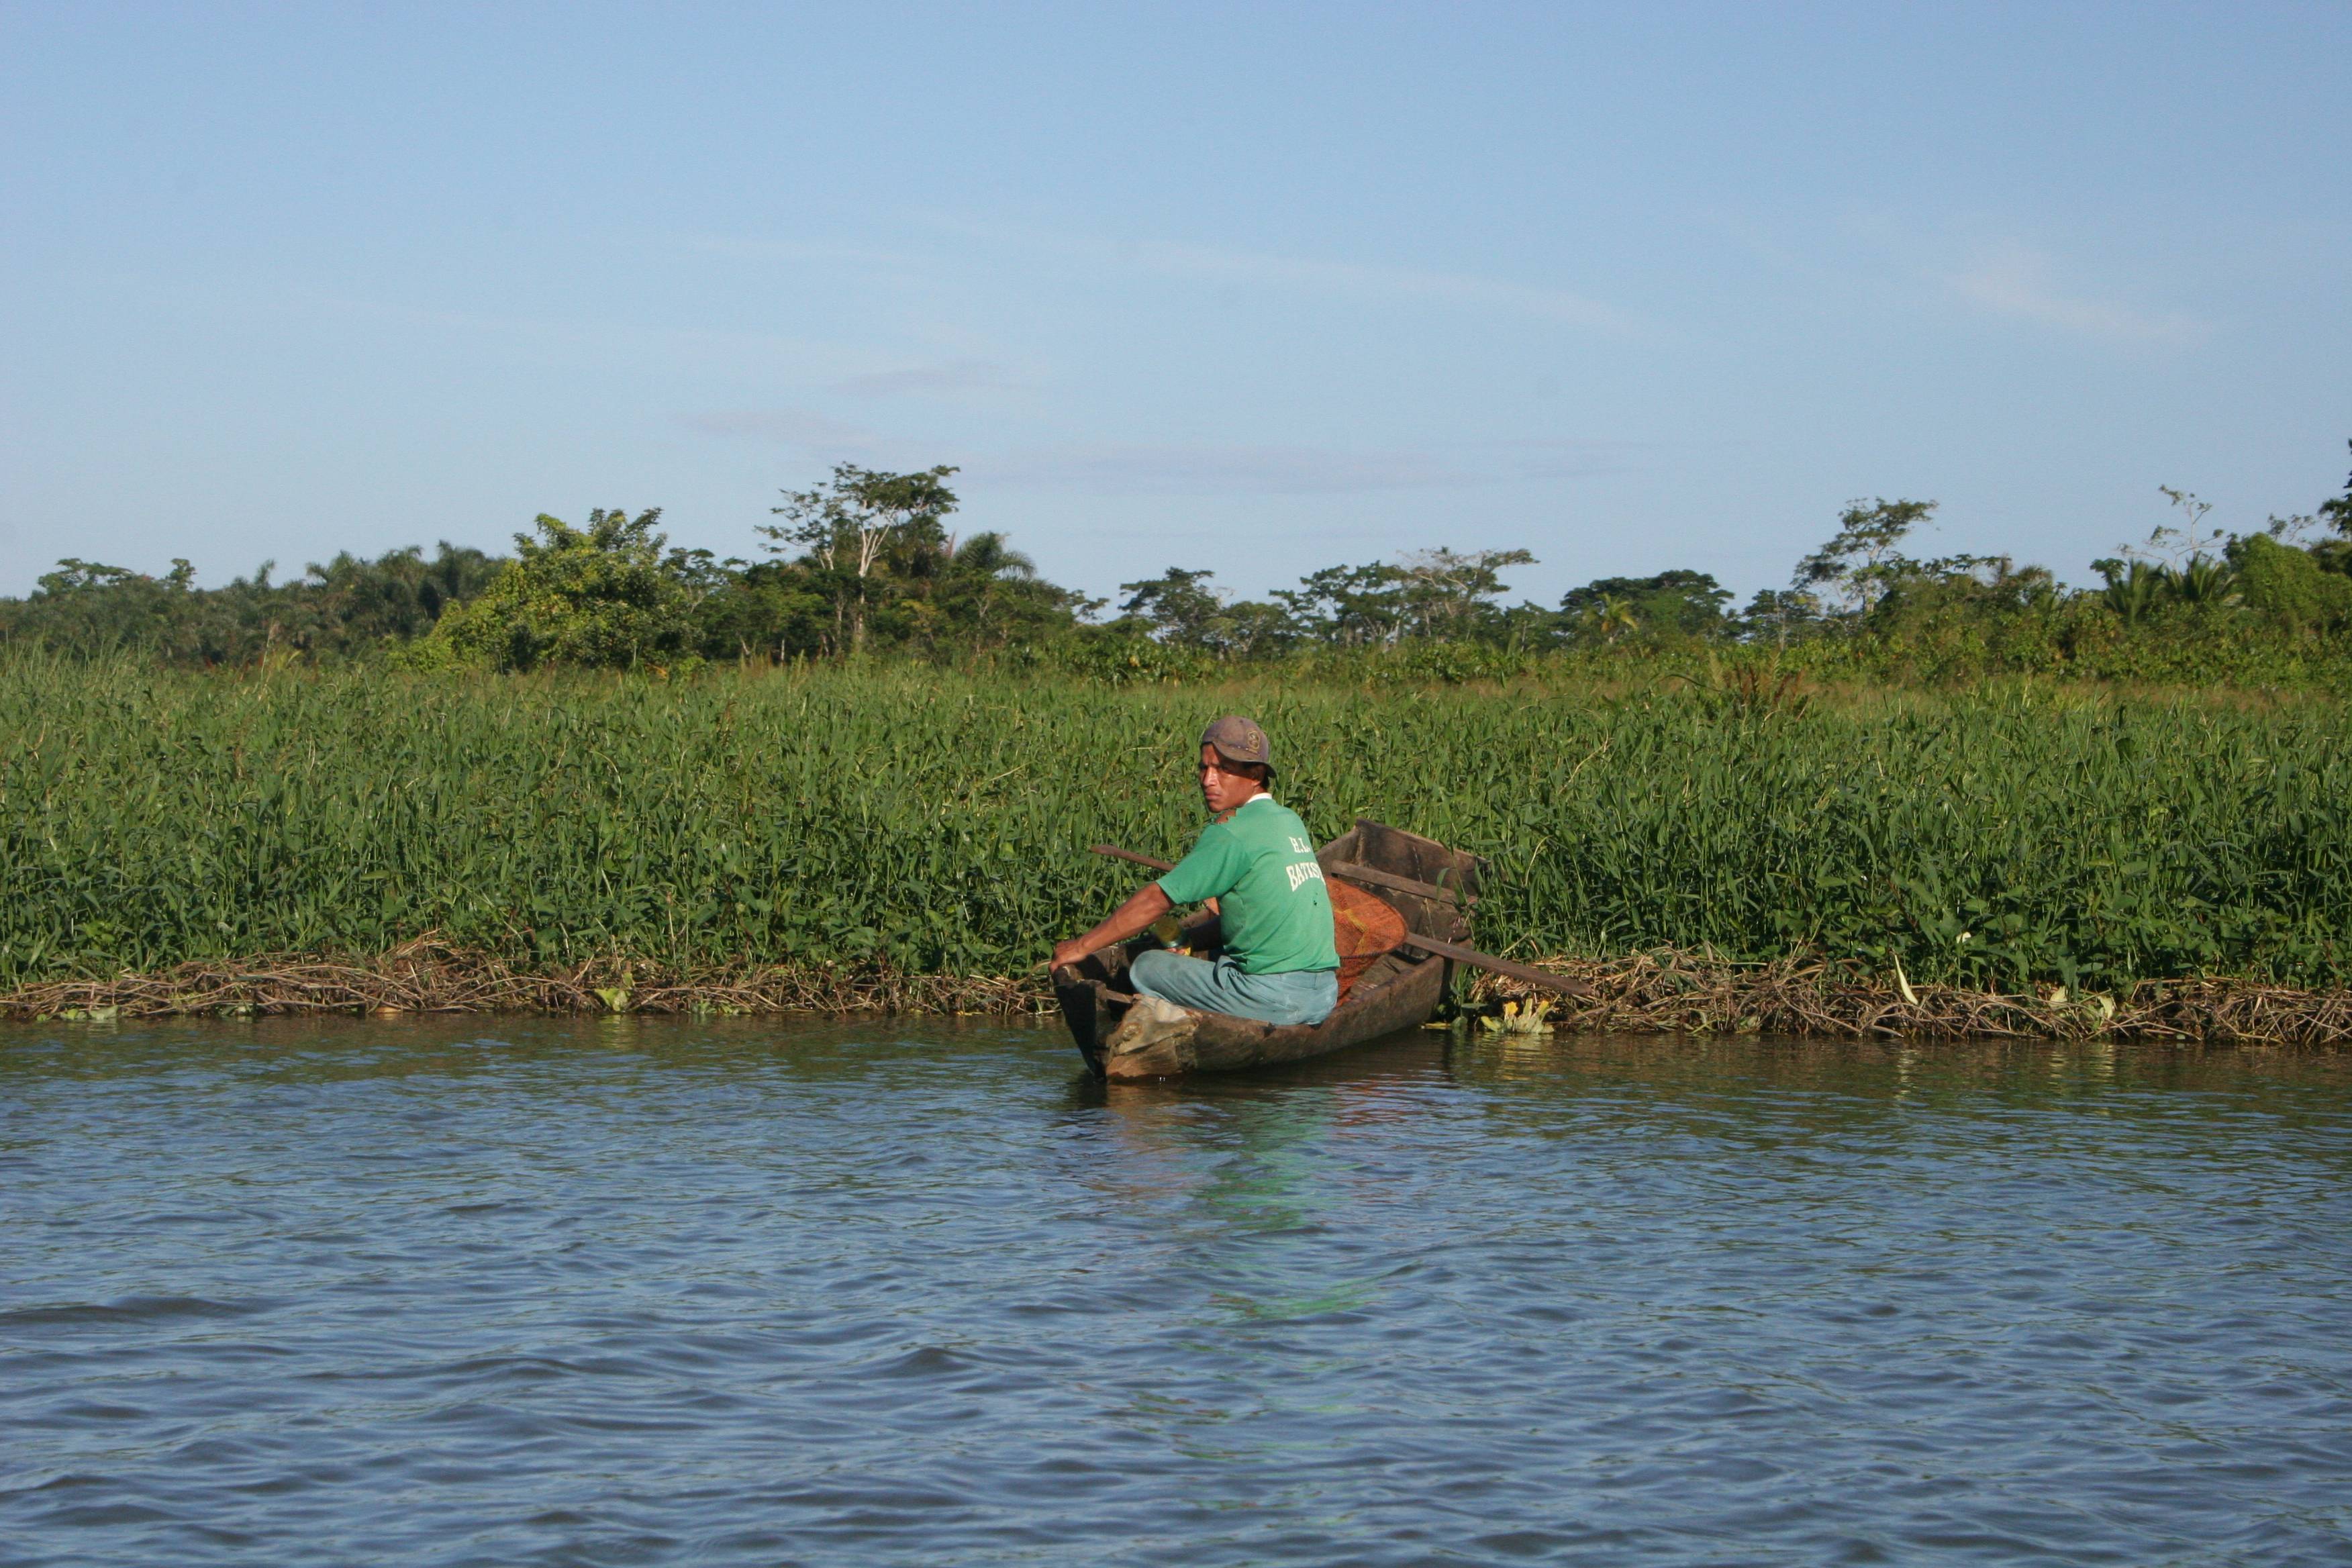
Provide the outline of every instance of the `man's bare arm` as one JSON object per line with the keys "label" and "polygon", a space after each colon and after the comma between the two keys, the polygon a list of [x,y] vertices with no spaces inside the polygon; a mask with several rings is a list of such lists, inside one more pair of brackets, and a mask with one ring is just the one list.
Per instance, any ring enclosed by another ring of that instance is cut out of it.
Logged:
{"label": "man's bare arm", "polygon": [[1122,903],[1110,916],[1079,938],[1057,943],[1053,952],[1051,964],[1055,969],[1076,963],[1092,953],[1138,935],[1174,907],[1156,881],[1146,885]]}

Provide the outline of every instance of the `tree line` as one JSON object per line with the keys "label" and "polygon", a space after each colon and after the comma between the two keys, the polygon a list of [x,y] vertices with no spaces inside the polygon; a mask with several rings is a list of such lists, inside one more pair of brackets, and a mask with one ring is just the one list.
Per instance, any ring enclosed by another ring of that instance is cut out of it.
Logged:
{"label": "tree line", "polygon": [[2092,564],[2098,587],[2067,589],[2048,568],[1991,555],[1914,553],[1936,502],[1875,498],[1845,507],[1833,535],[1797,563],[1787,587],[1760,590],[1742,607],[1711,574],[1691,568],[1592,580],[1549,605],[1509,600],[1506,573],[1536,562],[1524,548],[1431,549],[1363,564],[1328,566],[1255,599],[1223,592],[1212,569],[1177,566],[1121,584],[1116,603],[1054,584],[999,532],[956,533],[952,467],[898,474],[843,464],[821,485],[783,494],[751,560],[671,547],[656,528],[660,510],[595,510],[582,527],[542,513],[504,557],[445,542],[364,559],[345,552],[280,582],[269,563],[219,588],[198,588],[184,559],[161,577],[70,557],[22,599],[0,599],[0,641],[79,654],[126,648],[195,665],[380,658],[409,668],[524,670],[552,666],[664,669],[739,658],[1013,656],[1105,668],[1171,655],[1221,663],[1318,653],[1444,647],[1521,656],[1865,641],[1993,645],[2020,639],[2063,657],[2071,641],[2238,633],[2333,640],[2352,629],[2352,478],[2343,495],[2243,535],[2207,527],[2208,502],[2166,488],[2178,521]]}

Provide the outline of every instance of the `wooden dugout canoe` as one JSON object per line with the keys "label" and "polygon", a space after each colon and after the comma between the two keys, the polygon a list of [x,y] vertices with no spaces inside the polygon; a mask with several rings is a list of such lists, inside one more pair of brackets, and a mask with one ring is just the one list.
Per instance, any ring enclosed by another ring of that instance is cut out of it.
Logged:
{"label": "wooden dugout canoe", "polygon": [[[1148,934],[1057,971],[1053,977],[1065,1020],[1091,1072],[1113,1081],[1130,1081],[1260,1067],[1317,1057],[1426,1022],[1444,995],[1450,962],[1402,945],[1349,953],[1348,921],[1342,919],[1342,996],[1336,1010],[1318,1026],[1277,1026],[1232,1016],[1157,1006],[1139,1010],[1126,978],[1129,960],[1158,943]],[[1360,818],[1354,827],[1317,852],[1335,900],[1363,907],[1368,894],[1401,920],[1402,934],[1466,944],[1476,890],[1476,859],[1430,839]],[[1185,922],[1183,942],[1198,954],[1216,948],[1216,916],[1203,913]]]}

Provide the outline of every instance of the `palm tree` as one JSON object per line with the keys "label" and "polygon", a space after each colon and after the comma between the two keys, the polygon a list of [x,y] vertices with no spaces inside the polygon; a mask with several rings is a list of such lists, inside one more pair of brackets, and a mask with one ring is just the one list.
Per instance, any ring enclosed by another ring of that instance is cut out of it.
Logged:
{"label": "palm tree", "polygon": [[1612,645],[1622,635],[1638,630],[1640,623],[1630,600],[1612,595],[1603,594],[1595,608],[1595,618],[1606,642]]}

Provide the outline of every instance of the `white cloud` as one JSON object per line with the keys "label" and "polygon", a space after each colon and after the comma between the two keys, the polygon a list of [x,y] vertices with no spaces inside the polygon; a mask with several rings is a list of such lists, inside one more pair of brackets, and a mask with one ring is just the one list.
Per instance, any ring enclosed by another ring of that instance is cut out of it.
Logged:
{"label": "white cloud", "polygon": [[1498,311],[1588,331],[1623,332],[1636,329],[1634,320],[1616,309],[1567,289],[1509,281],[1475,274],[1248,251],[1165,241],[1129,242],[935,216],[933,226],[969,239],[1012,246],[1089,268],[1122,268],[1216,282],[1388,302],[1406,300]]}
{"label": "white cloud", "polygon": [[881,444],[877,433],[814,411],[790,408],[782,409],[721,411],[689,416],[685,422],[691,427],[709,435],[761,440],[813,450],[829,452],[841,449],[868,450]]}
{"label": "white cloud", "polygon": [[1431,489],[1468,489],[1488,484],[1561,479],[1617,470],[1622,467],[1623,444],[1595,441],[1529,441],[1471,445],[1444,452],[1405,447],[1369,450],[1294,446],[1229,444],[1175,445],[1097,443],[1038,447],[973,459],[968,468],[974,481],[1019,488],[1096,492],[1205,495],[1255,494],[1332,494]]}
{"label": "white cloud", "polygon": [[909,252],[829,240],[801,240],[760,238],[720,234],[686,236],[680,242],[685,248],[705,254],[738,259],[803,263],[848,268],[861,272],[928,270],[932,265],[929,258]]}
{"label": "white cloud", "polygon": [[973,479],[1013,488],[1067,489],[1096,492],[1205,495],[1237,493],[1337,493],[1450,486],[1465,482],[1463,474],[1423,454],[1409,452],[1357,452],[1305,447],[1085,443],[1026,449],[971,464]]}
{"label": "white cloud", "polygon": [[871,278],[887,274],[904,283],[918,274],[930,279],[969,272],[969,241],[1010,247],[1087,269],[1122,269],[1228,284],[1384,302],[1408,301],[1504,313],[1580,330],[1622,334],[1636,330],[1638,322],[1621,310],[1566,289],[1502,279],[1480,274],[1261,252],[1165,241],[1134,242],[935,216],[924,222],[967,243],[951,255],[932,255],[825,240],[759,239],[717,235],[695,235],[684,242],[689,248],[714,256],[822,268]]}
{"label": "white cloud", "polygon": [[1476,275],[1235,251],[1195,246],[1155,243],[1137,247],[1135,253],[1140,264],[1165,273],[1380,299],[1403,299],[1499,310],[1577,328],[1612,331],[1630,331],[1631,321],[1613,308],[1567,290],[1510,282]]}
{"label": "white cloud", "polygon": [[2207,323],[2181,312],[2147,312],[2112,301],[2062,292],[2053,280],[2053,264],[2048,255],[2023,246],[2007,245],[1984,254],[1973,267],[1947,279],[1962,299],[1995,314],[2035,322],[2081,335],[2130,342],[2177,343],[2200,339],[2210,330]]}
{"label": "white cloud", "polygon": [[709,411],[683,417],[688,427],[711,437],[782,447],[803,458],[812,458],[828,466],[844,462],[886,470],[914,471],[942,461],[961,462],[953,453],[953,445],[877,430],[810,409],[785,407]]}
{"label": "white cloud", "polygon": [[1496,442],[1465,454],[1496,480],[1553,479],[1625,472],[1635,466],[1632,459],[1635,451],[1652,447],[1657,444],[1594,439],[1528,440]]}
{"label": "white cloud", "polygon": [[[1486,486],[1559,480],[1625,470],[1637,444],[1589,438],[1465,443],[1441,448],[1402,447],[1362,448],[1239,443],[1069,442],[980,452],[956,458],[970,486],[1110,495],[1147,494],[1201,496],[1342,494],[1436,489],[1466,489]],[[708,411],[685,418],[687,426],[710,436],[779,445],[827,459],[911,468],[938,461],[940,445],[891,436],[807,408]]]}
{"label": "white cloud", "polygon": [[931,363],[914,364],[853,374],[834,382],[834,391],[851,396],[951,395],[970,392],[1013,390],[1021,384],[1005,366],[983,358],[962,358]]}

